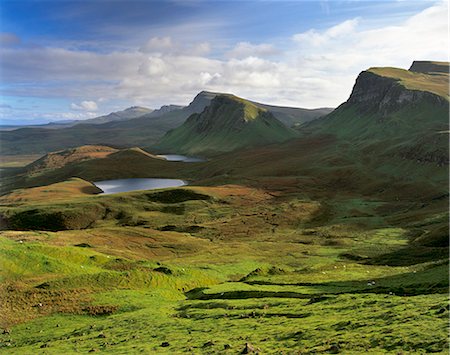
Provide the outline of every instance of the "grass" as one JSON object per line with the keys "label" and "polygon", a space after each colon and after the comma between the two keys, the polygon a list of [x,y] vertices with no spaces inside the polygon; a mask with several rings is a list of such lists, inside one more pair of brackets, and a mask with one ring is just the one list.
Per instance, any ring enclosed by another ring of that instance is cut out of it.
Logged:
{"label": "grass", "polygon": [[[0,296],[1,318],[0,352],[15,354],[92,352],[178,354],[236,354],[251,346],[261,353],[290,353],[399,354],[448,353],[448,166],[446,161],[448,142],[442,133],[447,125],[448,109],[425,101],[418,107],[401,107],[384,116],[374,113],[362,115],[358,107],[343,106],[321,122],[304,127],[301,139],[216,156],[207,162],[189,164],[165,162],[138,150],[122,150],[100,159],[78,162],[32,176],[18,175],[16,185],[10,185],[11,176],[3,178],[4,190],[24,188],[3,196],[0,211],[5,229],[0,232]],[[130,177],[169,177],[190,180],[190,186],[164,190],[132,192],[101,196],[85,190],[90,181]],[[74,175],[85,180],[67,180]]]}
{"label": "grass", "polygon": [[426,91],[436,94],[449,100],[449,90],[448,86],[449,80],[449,75],[446,73],[439,73],[439,75],[430,75],[397,68],[385,67],[380,68],[370,68],[368,71],[384,77],[393,78],[400,81],[400,83],[409,89],[415,90]]}
{"label": "grass", "polygon": [[[2,327],[8,330],[0,336],[2,353],[72,353],[98,350],[110,353],[238,353],[249,343],[263,353],[298,352],[388,353],[405,352],[412,353],[447,352],[448,284],[448,265],[445,260],[396,266],[372,263],[377,257],[400,251],[410,244],[410,227],[390,225],[386,201],[352,196],[336,196],[326,204],[297,194],[273,194],[261,189],[235,186],[189,187],[148,192],[134,192],[103,196],[84,195],[52,202],[37,200],[34,208],[63,210],[63,206],[101,205],[111,213],[88,228],[52,232],[38,231],[3,231],[0,236],[2,291]],[[26,208],[29,199],[8,207],[11,213]],[[431,212],[421,228],[442,218]],[[175,226],[178,230],[164,230],[163,226]]]}
{"label": "grass", "polygon": [[229,95],[219,95],[214,98],[210,106],[202,113],[193,115],[181,126],[167,133],[157,145],[157,149],[175,152],[205,155],[231,151],[240,148],[285,141],[296,136],[295,132],[285,126],[266,110],[259,108],[251,102]]}

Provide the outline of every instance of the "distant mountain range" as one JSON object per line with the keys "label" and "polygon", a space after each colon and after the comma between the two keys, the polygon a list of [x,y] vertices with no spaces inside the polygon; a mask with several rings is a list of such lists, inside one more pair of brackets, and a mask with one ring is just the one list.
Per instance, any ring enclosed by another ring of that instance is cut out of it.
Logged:
{"label": "distant mountain range", "polygon": [[139,117],[143,115],[148,114],[154,112],[157,114],[162,108],[158,110],[153,110],[148,108],[137,106],[133,106],[121,111],[113,112],[109,114],[97,117],[91,119],[81,120],[63,120],[37,125],[23,125],[19,126],[11,125],[0,125],[0,131],[6,131],[18,129],[23,128],[44,128],[55,129],[66,128],[74,126],[80,124],[100,124],[115,121],[120,121],[127,120]]}
{"label": "distant mountain range", "polygon": [[[271,177],[270,184],[276,184],[277,177],[302,177],[289,183],[301,184],[319,193],[337,193],[341,191],[357,191],[371,195],[412,196],[425,195],[432,199],[448,194],[449,73],[442,68],[449,67],[448,63],[415,62],[409,70],[394,68],[370,68],[359,75],[348,100],[328,115],[305,123],[295,129],[287,127],[270,111],[259,105],[233,95],[202,92],[197,95],[189,106],[168,108],[160,117],[150,117],[153,112],[135,119],[97,124],[87,124],[59,130],[25,129],[2,133],[2,144],[12,152],[49,149],[53,146],[75,145],[81,141],[111,140],[113,147],[83,147],[49,154],[26,168],[20,176],[6,177],[3,182],[3,191],[23,186],[33,186],[60,181],[75,176],[87,179],[100,179],[130,177],[169,177],[229,183],[229,179]],[[146,150],[205,155],[214,154],[215,158],[202,164],[200,169],[193,165],[186,167],[181,163],[165,162],[139,148],[118,149],[118,141],[126,148],[133,143],[143,149],[158,138],[161,142]],[[9,142],[4,140],[3,134],[8,134]],[[284,187],[288,180],[283,178],[281,183]]]}
{"label": "distant mountain range", "polygon": [[[108,145],[120,148],[137,146],[146,147],[152,147],[170,130],[182,125],[187,118],[193,114],[202,112],[219,93],[201,91],[188,106],[166,105],[157,110],[152,110],[140,107],[134,107],[118,112],[84,121],[68,122],[61,124],[44,126],[28,127],[0,132],[1,143],[1,154],[15,155],[20,154],[43,154],[57,150],[91,144]],[[304,123],[324,115],[332,111],[332,108],[308,109],[270,106],[258,103],[251,103],[256,106],[270,112],[287,126]]]}

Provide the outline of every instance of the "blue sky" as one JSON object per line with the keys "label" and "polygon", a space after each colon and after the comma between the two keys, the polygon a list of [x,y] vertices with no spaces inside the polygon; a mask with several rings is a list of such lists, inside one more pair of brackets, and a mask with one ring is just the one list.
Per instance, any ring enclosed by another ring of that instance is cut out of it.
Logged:
{"label": "blue sky", "polygon": [[357,74],[370,66],[408,66],[415,59],[448,60],[447,3],[442,1],[204,1],[197,0],[147,1],[92,0],[88,1],[3,1],[1,2],[0,43],[2,51],[0,58],[1,97],[0,114],[3,123],[35,123],[69,119],[83,119],[135,105],[156,108],[166,103],[187,104],[199,90],[226,91],[251,99],[274,104],[304,107],[336,106],[347,98]]}

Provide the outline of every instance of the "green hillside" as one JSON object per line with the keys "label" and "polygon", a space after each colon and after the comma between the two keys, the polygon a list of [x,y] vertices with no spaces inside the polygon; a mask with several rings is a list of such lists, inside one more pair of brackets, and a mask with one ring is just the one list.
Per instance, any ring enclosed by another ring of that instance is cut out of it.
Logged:
{"label": "green hillside", "polygon": [[[77,147],[83,145],[107,145],[119,148],[139,146],[140,147],[152,147],[170,130],[180,126],[192,113],[201,113],[205,107],[209,105],[214,97],[221,94],[201,91],[187,107],[168,105],[146,114],[141,108],[132,108],[84,122],[77,121],[57,130],[52,127],[43,126],[27,127],[6,131],[0,131],[1,147],[1,155],[9,155],[42,154],[58,150]],[[329,113],[331,109],[327,108],[313,109],[291,108],[272,106],[255,103],[257,106],[272,112],[275,117],[290,127],[296,123],[309,121]],[[130,114],[139,114],[139,117],[131,118]]]}
{"label": "green hillside", "polygon": [[157,146],[160,151],[176,152],[190,154],[207,154],[230,151],[240,148],[285,141],[296,136],[295,133],[280,122],[268,111],[260,108],[250,102],[232,95],[217,95],[210,104],[201,114],[192,114],[183,125],[167,133]]}
{"label": "green hillside", "polygon": [[350,98],[333,112],[325,117],[302,127],[304,135],[308,135],[312,133],[331,134],[343,141],[347,141],[355,145],[361,152],[370,151],[372,156],[382,159],[381,165],[385,165],[394,158],[419,163],[432,163],[444,167],[448,166],[449,98],[448,86],[449,82],[449,73],[421,73],[395,68],[372,68],[367,71],[361,73],[357,79]]}
{"label": "green hillside", "polygon": [[[166,161],[139,148],[117,150],[107,147],[82,147],[49,154],[24,169],[9,167],[3,171],[0,205],[0,318],[0,352],[7,354],[70,353],[102,352],[116,354],[237,354],[241,353],[284,354],[448,354],[449,281],[448,172],[448,97],[440,95],[431,74],[377,68],[360,74],[349,99],[327,117],[301,127],[297,137],[278,143],[257,145],[213,155],[207,161],[192,163]],[[250,141],[268,132],[291,132],[264,110],[230,95],[219,95],[202,113],[191,116],[174,142],[197,148],[211,144],[225,146]],[[136,177],[166,177],[187,180],[188,187],[103,194],[89,181]],[[190,137],[203,137],[190,146]]]}

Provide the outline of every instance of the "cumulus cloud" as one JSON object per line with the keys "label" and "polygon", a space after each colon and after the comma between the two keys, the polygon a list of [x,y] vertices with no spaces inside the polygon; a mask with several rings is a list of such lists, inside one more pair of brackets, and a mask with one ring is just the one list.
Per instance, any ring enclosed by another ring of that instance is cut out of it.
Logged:
{"label": "cumulus cloud", "polygon": [[231,58],[243,58],[253,56],[262,57],[273,56],[279,52],[272,44],[264,43],[255,45],[248,42],[239,42],[234,48],[227,52],[227,56]]}
{"label": "cumulus cloud", "polygon": [[167,66],[163,58],[151,56],[146,59],[147,60],[140,64],[138,71],[140,75],[147,76],[153,76],[162,75],[167,70]]}
{"label": "cumulus cloud", "polygon": [[93,111],[97,111],[98,109],[97,103],[94,101],[83,101],[79,104],[73,103],[69,107],[74,110],[79,110],[92,112]]}
{"label": "cumulus cloud", "polygon": [[[448,48],[447,21],[447,3],[441,1],[395,25],[382,25],[359,18],[351,18],[323,29],[313,29],[284,38],[283,51],[278,51],[272,43],[253,44],[248,42],[238,42],[228,52],[224,50],[227,46],[213,42],[181,43],[170,37],[152,37],[139,48],[103,53],[57,48],[4,48],[0,57],[3,81],[7,84],[7,89],[3,88],[1,93],[20,96],[34,95],[42,97],[67,97],[74,102],[72,109],[87,112],[95,111],[102,97],[102,109],[110,102],[124,102],[154,107],[170,103],[186,104],[201,90],[230,92],[253,100],[276,104],[305,107],[336,106],[348,98],[355,79],[359,72],[372,66],[395,66],[407,68],[416,59],[446,60]],[[87,97],[92,101],[82,101]]]}

